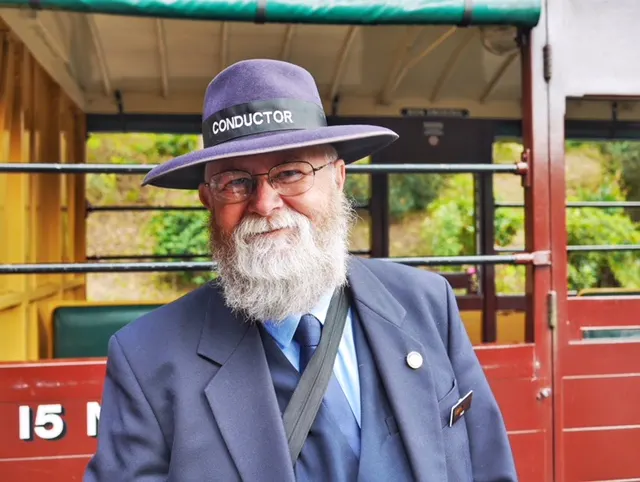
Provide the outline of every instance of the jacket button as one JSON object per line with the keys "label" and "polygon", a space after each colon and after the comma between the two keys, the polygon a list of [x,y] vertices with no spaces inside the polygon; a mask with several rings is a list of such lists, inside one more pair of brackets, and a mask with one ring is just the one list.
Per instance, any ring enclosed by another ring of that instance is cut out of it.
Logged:
{"label": "jacket button", "polygon": [[423,362],[423,358],[421,354],[415,351],[409,352],[406,358],[407,363],[411,368],[416,369],[422,366]]}

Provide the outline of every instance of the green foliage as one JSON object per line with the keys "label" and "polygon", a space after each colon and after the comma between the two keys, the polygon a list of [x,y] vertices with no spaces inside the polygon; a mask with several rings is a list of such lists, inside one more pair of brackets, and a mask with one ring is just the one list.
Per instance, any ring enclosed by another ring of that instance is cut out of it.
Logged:
{"label": "green foliage", "polygon": [[[418,175],[391,174],[389,178],[389,209],[392,222],[400,222],[409,214],[422,211],[436,198],[443,183],[443,176],[430,174]],[[368,204],[371,194],[370,174],[349,174],[346,179],[345,188],[346,194],[359,205]],[[356,163],[358,164],[367,164],[371,161],[367,158]]]}
{"label": "green foliage", "polygon": [[[157,164],[196,148],[198,142],[198,136],[190,135],[148,134],[93,134],[87,141],[87,162],[93,164],[97,163],[120,164]],[[141,191],[140,186],[142,175],[88,174],[87,179],[87,199],[92,204],[148,203],[157,192],[151,189]]]}
{"label": "green foliage", "polygon": [[193,254],[206,254],[209,247],[209,234],[208,230],[209,214],[205,211],[196,211],[192,212],[182,211],[167,212],[154,216],[148,226],[149,232],[157,241],[155,254],[162,255],[195,253]]}
{"label": "green foliage", "polygon": [[[192,254],[207,255],[209,251],[209,213],[205,211],[171,211],[158,213],[152,218],[147,227],[147,232],[155,241],[154,254],[161,255]],[[199,285],[211,279],[211,273],[185,272],[172,274],[181,285]],[[167,259],[167,261],[179,261],[179,259]]]}
{"label": "green foliage", "polygon": [[473,182],[472,177],[467,175],[457,175],[451,177],[440,197],[433,202],[427,210],[427,215],[424,222],[422,235],[426,250],[431,256],[452,256],[472,254],[475,250],[475,240]]}
{"label": "green foliage", "polygon": [[[370,196],[370,176],[367,174],[350,174],[348,173],[346,177],[345,186],[345,191],[346,195],[359,205],[364,205],[368,204]],[[371,159],[365,158],[353,164],[369,164]]]}
{"label": "green foliage", "polygon": [[[154,254],[161,255],[183,255],[190,254],[209,255],[209,214],[205,211],[160,211],[151,218],[147,226],[147,233],[154,241]],[[176,157],[194,150],[198,147],[198,136],[162,134],[153,136],[151,144],[139,144],[135,146],[136,154],[146,157],[148,163],[155,162],[161,162],[166,159]],[[188,271],[168,274],[181,285],[199,285],[210,279],[212,274]],[[180,259],[169,259],[166,261],[177,261]]]}
{"label": "green foliage", "polygon": [[522,144],[515,142],[506,142],[495,142],[493,145],[493,162],[497,164],[512,164],[520,160],[523,149]]}
{"label": "green foliage", "polygon": [[429,174],[393,174],[389,176],[389,205],[390,217],[392,222],[397,222],[401,220],[407,215],[413,212],[424,210],[432,202],[436,199],[443,183],[443,177],[439,175]]}
{"label": "green foliage", "polygon": [[[389,175],[389,197],[391,221],[404,233],[410,233],[412,220],[422,219],[420,254],[439,256],[469,255],[476,253],[476,240],[473,175]],[[567,187],[570,200],[640,200],[640,143],[626,142],[597,143],[567,141],[567,153],[573,160]],[[93,135],[88,140],[88,163],[158,163],[198,148],[199,136],[132,134],[120,135]],[[640,210],[606,209],[568,209],[567,214],[568,245],[640,244],[640,224],[634,223],[633,216],[640,222]],[[209,215],[205,212],[176,211],[153,214],[142,232],[151,239],[154,253],[161,255],[194,253],[209,254]],[[615,286],[640,287],[640,252],[596,253],[576,252],[569,255],[569,289],[578,290],[588,287]],[[192,193],[152,189],[140,189],[141,176],[87,175],[87,199],[92,204],[182,204],[198,203]],[[514,247],[523,245],[524,231],[523,209],[502,209],[495,212],[495,241],[497,246]],[[496,266],[497,286],[500,292],[522,291],[525,270],[520,266]],[[360,204],[369,203],[371,186],[369,174],[348,174],[346,182],[346,194]],[[522,148],[518,143],[503,142],[494,144],[494,158],[497,163],[517,162]],[[170,273],[174,280],[185,286],[197,285],[211,278],[211,273]],[[496,193],[505,194],[505,201],[511,201],[522,192],[503,183]],[[587,160],[594,169],[585,170],[582,159]],[[368,163],[370,159],[363,159],[359,164]]]}
{"label": "green foliage", "polygon": [[[458,175],[451,178],[439,197],[429,206],[423,226],[422,236],[428,253],[435,256],[451,256],[470,255],[476,252],[474,217],[473,182],[471,175]],[[575,252],[570,255],[569,274],[569,290],[577,290],[590,287],[620,286],[640,288],[640,255],[635,251],[612,253],[590,252]],[[569,245],[640,244],[640,226],[631,219],[623,209],[568,209],[567,214],[567,233]],[[524,231],[524,214],[522,209],[502,208],[495,211],[495,245],[501,247],[513,247]],[[581,190],[569,201],[609,201],[624,200],[624,195],[614,176],[608,176],[598,192]],[[510,292],[517,276],[523,276],[524,272],[516,267],[501,266],[496,268],[498,289],[502,292]]]}
{"label": "green foliage", "polygon": [[[450,176],[449,181],[439,197],[429,206],[423,228],[423,239],[430,255],[439,256],[452,256],[471,255],[476,252],[476,238],[473,176],[465,174]],[[508,209],[500,209],[495,211],[495,240],[497,246],[506,247],[512,243],[518,233],[523,229],[524,223],[522,210]]]}
{"label": "green foliage", "polygon": [[[632,251],[619,251],[610,253],[596,252],[574,252],[569,254],[569,290],[577,290],[593,287],[617,287],[640,288],[640,254]],[[567,210],[567,245],[601,245],[640,244],[640,226],[631,219],[623,209],[604,209],[589,208]],[[600,192],[593,193],[582,191],[572,200],[593,201],[619,201],[624,199],[618,186],[610,180],[609,183],[603,184]]]}
{"label": "green foliage", "polygon": [[[601,152],[608,160],[607,164],[609,173],[619,177],[621,186],[626,193],[627,200],[640,201],[640,142],[621,141],[623,142],[612,142],[602,143],[598,145]],[[640,221],[640,209],[629,210],[629,213],[634,221]]]}
{"label": "green foliage", "polygon": [[[178,156],[192,151],[196,149],[198,145],[198,139],[196,136],[188,135],[177,135],[164,134],[155,136],[155,141],[152,148],[153,152],[162,158],[169,158]],[[144,149],[140,151],[145,154],[149,154],[148,149]]]}

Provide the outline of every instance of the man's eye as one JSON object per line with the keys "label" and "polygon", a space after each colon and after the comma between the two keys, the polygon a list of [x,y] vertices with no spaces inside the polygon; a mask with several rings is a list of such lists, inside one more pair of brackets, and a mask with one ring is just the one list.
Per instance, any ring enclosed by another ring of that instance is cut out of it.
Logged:
{"label": "man's eye", "polygon": [[224,180],[218,184],[218,188],[222,191],[236,191],[242,189],[244,189],[248,187],[250,183],[250,179],[244,178],[237,178],[235,179],[228,179]]}
{"label": "man's eye", "polygon": [[281,172],[277,174],[276,179],[277,181],[290,182],[294,180],[300,179],[303,175],[302,171],[296,170],[287,170]]}
{"label": "man's eye", "polygon": [[227,187],[235,188],[239,188],[248,186],[250,182],[250,180],[246,178],[238,178],[240,179],[229,180],[231,181],[227,182]]}

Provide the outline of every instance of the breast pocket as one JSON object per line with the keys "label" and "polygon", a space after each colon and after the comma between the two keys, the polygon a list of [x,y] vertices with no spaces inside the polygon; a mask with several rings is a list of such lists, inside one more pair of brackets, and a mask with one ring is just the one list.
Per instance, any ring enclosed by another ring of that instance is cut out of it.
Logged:
{"label": "breast pocket", "polygon": [[449,391],[438,401],[440,418],[441,420],[441,426],[444,427],[449,424],[449,420],[451,409],[460,398],[459,389],[456,378],[454,378],[451,383],[451,387]]}
{"label": "breast pocket", "polygon": [[450,428],[449,423],[452,409],[460,399],[460,390],[456,380],[454,378],[451,388],[438,402],[441,425],[447,464],[448,473],[452,480],[461,481],[472,481],[471,472],[470,450],[467,430],[464,415],[455,423]]}

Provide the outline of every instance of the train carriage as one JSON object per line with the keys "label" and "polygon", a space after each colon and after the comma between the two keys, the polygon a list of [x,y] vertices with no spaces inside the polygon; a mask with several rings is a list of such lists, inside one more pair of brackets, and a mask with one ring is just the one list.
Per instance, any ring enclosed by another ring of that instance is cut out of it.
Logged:
{"label": "train carriage", "polygon": [[[640,252],[640,245],[567,245],[567,212],[571,209],[639,209],[640,201],[567,202],[565,146],[568,140],[640,140],[640,64],[635,62],[640,4],[632,0],[456,0],[448,2],[375,0],[344,2],[260,0],[250,1],[0,0],[0,427],[0,478],[4,481],[41,480],[79,480],[96,444],[107,340],[115,330],[158,305],[156,301],[97,302],[87,298],[87,274],[206,270],[208,261],[92,259],[87,252],[87,218],[98,210],[127,210],[130,206],[89,206],[86,201],[86,174],[101,173],[140,177],[152,167],[148,164],[86,163],[86,139],[90,134],[112,132],[201,133],[202,94],[212,76],[235,61],[258,57],[288,60],[308,68],[319,84],[330,123],[362,122],[388,126],[400,133],[400,139],[388,149],[348,168],[348,175],[367,176],[370,189],[365,205],[371,235],[368,249],[355,253],[440,271],[456,289],[463,320],[503,411],[522,481],[571,481],[640,480],[640,412],[640,292],[636,289],[571,291],[567,284],[569,255],[574,251]],[[465,173],[474,178],[476,252],[463,256],[394,257],[389,208],[391,175],[420,176]],[[526,235],[521,249],[497,249],[494,224],[497,209],[523,209]],[[523,267],[527,285],[522,295],[503,295],[496,290],[496,268],[503,265]],[[497,203],[494,180],[499,174],[521,179],[523,205]],[[495,162],[494,146],[502,138],[519,142],[523,150],[509,162]],[[475,274],[446,269],[453,266],[473,266]]]}

